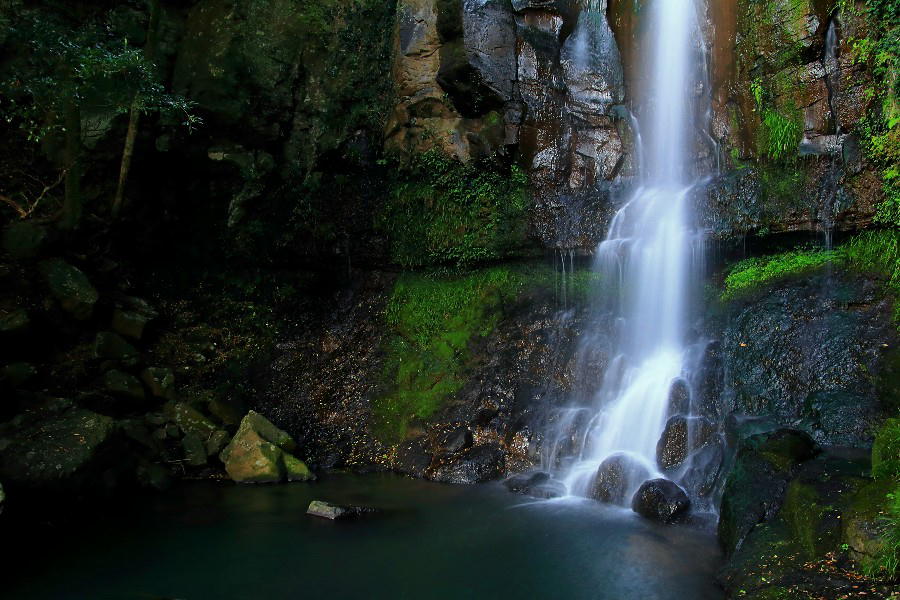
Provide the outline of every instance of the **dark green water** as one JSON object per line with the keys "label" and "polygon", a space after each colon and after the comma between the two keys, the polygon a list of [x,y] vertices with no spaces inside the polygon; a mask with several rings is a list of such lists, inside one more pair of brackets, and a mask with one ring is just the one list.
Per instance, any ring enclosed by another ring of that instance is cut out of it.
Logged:
{"label": "dark green water", "polygon": [[[391,476],[338,476],[319,483],[253,487],[203,483],[186,484],[171,492],[135,503],[101,519],[53,532],[19,571],[6,577],[4,598],[146,599],[370,598],[552,598],[628,600],[703,600],[723,597],[712,580],[721,558],[713,536],[690,527],[659,527],[629,513],[588,502],[531,503],[496,484],[477,486],[447,486]],[[304,515],[310,499],[383,506],[388,512],[356,522],[331,522]]]}

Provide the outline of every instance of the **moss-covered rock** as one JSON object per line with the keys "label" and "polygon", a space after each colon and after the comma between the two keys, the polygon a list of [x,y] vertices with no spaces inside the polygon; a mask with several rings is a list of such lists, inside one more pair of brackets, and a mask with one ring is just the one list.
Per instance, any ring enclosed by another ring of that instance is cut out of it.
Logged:
{"label": "moss-covered rock", "polygon": [[218,428],[215,424],[198,410],[189,404],[184,402],[170,402],[165,405],[164,410],[167,417],[186,435],[193,434],[204,440],[208,439]]}
{"label": "moss-covered rock", "polygon": [[741,442],[732,468],[727,477],[721,504],[718,531],[720,541],[728,553],[732,552],[756,525],[773,517],[781,506],[787,484],[799,464],[815,455],[816,445],[808,435],[800,431],[785,429],[780,429],[772,432],[753,435]]}
{"label": "moss-covered rock", "polygon": [[148,367],[141,372],[141,379],[153,396],[159,398],[170,400],[175,400],[176,395],[175,388],[175,379],[174,374],[171,369],[159,367]]}
{"label": "moss-covered rock", "polygon": [[113,395],[128,398],[134,400],[143,400],[145,396],[144,388],[139,380],[130,374],[117,370],[111,370],[104,374],[103,379],[103,386],[104,390]]}
{"label": "moss-covered rock", "polygon": [[58,301],[62,309],[69,313],[77,319],[84,320],[91,316],[94,306],[99,298],[99,294],[82,271],[60,259],[50,259],[40,263],[40,268],[51,293]]}
{"label": "moss-covered rock", "polygon": [[0,313],[0,336],[7,337],[18,336],[27,331],[31,321],[27,311],[21,308],[18,308],[11,311]]}
{"label": "moss-covered rock", "polygon": [[313,478],[305,464],[289,453],[297,447],[292,438],[258,413],[251,411],[242,421],[238,431],[219,456],[222,461],[230,478],[238,483],[277,483],[285,480],[294,481],[306,481]]}
{"label": "moss-covered rock", "polygon": [[5,481],[29,487],[40,487],[81,482],[82,477],[87,475],[104,446],[110,439],[116,427],[112,418],[82,408],[71,408],[13,429],[1,432],[0,473]]}
{"label": "moss-covered rock", "polygon": [[126,361],[138,357],[139,353],[137,349],[123,338],[117,334],[112,332],[99,332],[95,338],[94,347],[94,356],[97,358],[114,360],[119,361]]}

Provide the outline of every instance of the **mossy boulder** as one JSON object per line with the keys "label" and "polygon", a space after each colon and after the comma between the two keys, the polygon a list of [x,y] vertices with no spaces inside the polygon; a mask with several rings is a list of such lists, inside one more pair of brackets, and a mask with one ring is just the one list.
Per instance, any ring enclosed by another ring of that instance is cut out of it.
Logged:
{"label": "mossy boulder", "polygon": [[51,293],[56,299],[63,310],[79,320],[86,320],[91,316],[94,307],[99,298],[99,294],[82,271],[59,258],[43,261],[40,265],[40,270],[43,275]]}
{"label": "mossy boulder", "polygon": [[194,467],[202,466],[207,464],[207,452],[204,440],[195,434],[188,434],[181,440],[187,464]]}
{"label": "mossy boulder", "polygon": [[208,439],[218,428],[215,424],[198,410],[189,404],[184,402],[169,402],[164,408],[164,413],[171,422],[175,423],[185,435],[193,434],[204,440]]}
{"label": "mossy boulder", "polygon": [[24,421],[20,427],[13,427],[11,431],[0,432],[0,445],[4,450],[0,453],[0,473],[5,481],[28,487],[43,487],[78,482],[91,471],[103,448],[110,440],[116,428],[113,418],[80,408],[72,408],[32,422]]}
{"label": "mossy boulder", "polygon": [[0,336],[7,337],[18,336],[27,331],[31,322],[26,309],[18,308],[11,311],[0,313]]}
{"label": "mossy boulder", "polygon": [[118,361],[126,361],[137,358],[139,354],[138,350],[118,334],[111,332],[99,332],[96,336],[94,344],[94,354],[96,358],[113,360]]}
{"label": "mossy boulder", "polygon": [[176,395],[175,390],[175,379],[174,374],[171,369],[158,367],[148,367],[141,372],[141,379],[151,393],[154,397],[169,400],[174,400]]}
{"label": "mossy boulder", "polygon": [[103,387],[105,391],[113,395],[135,400],[143,400],[145,396],[144,388],[139,380],[130,374],[117,370],[112,370],[103,375]]}
{"label": "mossy boulder", "polygon": [[304,463],[289,453],[297,447],[292,438],[255,411],[250,411],[241,422],[236,434],[220,455],[230,479],[240,483],[277,483],[285,480],[294,481],[307,481],[315,478]]}
{"label": "mossy boulder", "polygon": [[721,543],[727,552],[731,553],[757,524],[771,519],[780,508],[788,482],[800,464],[816,455],[817,447],[808,434],[796,430],[780,429],[771,432],[752,435],[741,442],[732,468],[727,477],[721,504],[718,534]]}
{"label": "mossy boulder", "polygon": [[854,495],[848,509],[843,517],[842,541],[847,544],[851,557],[855,560],[864,564],[876,558],[883,548],[884,542],[883,535],[887,526],[885,519],[885,511],[888,494],[895,492],[897,485],[895,481],[888,479],[883,479],[864,486]]}

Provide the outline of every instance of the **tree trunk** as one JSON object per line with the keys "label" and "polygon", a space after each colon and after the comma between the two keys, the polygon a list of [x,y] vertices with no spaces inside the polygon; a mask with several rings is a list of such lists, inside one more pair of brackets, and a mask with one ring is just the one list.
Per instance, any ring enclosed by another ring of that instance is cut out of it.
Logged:
{"label": "tree trunk", "polygon": [[82,214],[81,180],[82,170],[81,116],[79,107],[73,100],[68,103],[65,112],[65,197],[60,227],[69,230],[77,228]]}
{"label": "tree trunk", "polygon": [[[116,192],[111,209],[113,218],[117,218],[121,210],[123,204],[125,187],[127,182],[130,169],[141,115],[140,106],[140,94],[136,93],[130,111],[128,128],[120,166],[119,178]],[[155,55],[155,50],[157,43],[157,35],[160,17],[160,9],[159,0],[150,0],[150,18],[144,50],[144,54],[148,61],[152,61]]]}

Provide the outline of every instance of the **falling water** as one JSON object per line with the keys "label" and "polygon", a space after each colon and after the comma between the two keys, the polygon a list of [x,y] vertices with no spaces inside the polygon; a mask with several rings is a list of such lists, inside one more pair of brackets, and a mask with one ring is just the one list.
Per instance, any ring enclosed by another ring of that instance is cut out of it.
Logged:
{"label": "falling water", "polygon": [[[697,8],[692,0],[654,0],[646,27],[644,48],[650,49],[645,61],[647,80],[637,112],[644,155],[639,158],[640,180],[630,200],[612,220],[607,239],[600,244],[596,254],[596,268],[603,272],[603,280],[618,290],[613,311],[616,334],[606,372],[589,374],[603,379],[590,398],[580,398],[560,414],[551,434],[545,459],[559,473],[572,495],[587,495],[598,468],[605,458],[622,452],[629,455],[652,475],[657,474],[656,446],[664,427],[673,383],[685,375],[688,352],[686,335],[693,260],[698,236],[692,225],[690,202],[694,179],[692,153],[698,132],[696,97],[704,79],[700,76],[702,39]],[[595,330],[585,333],[581,346],[589,346],[602,337],[600,319]],[[630,482],[633,491],[644,479]]]}

